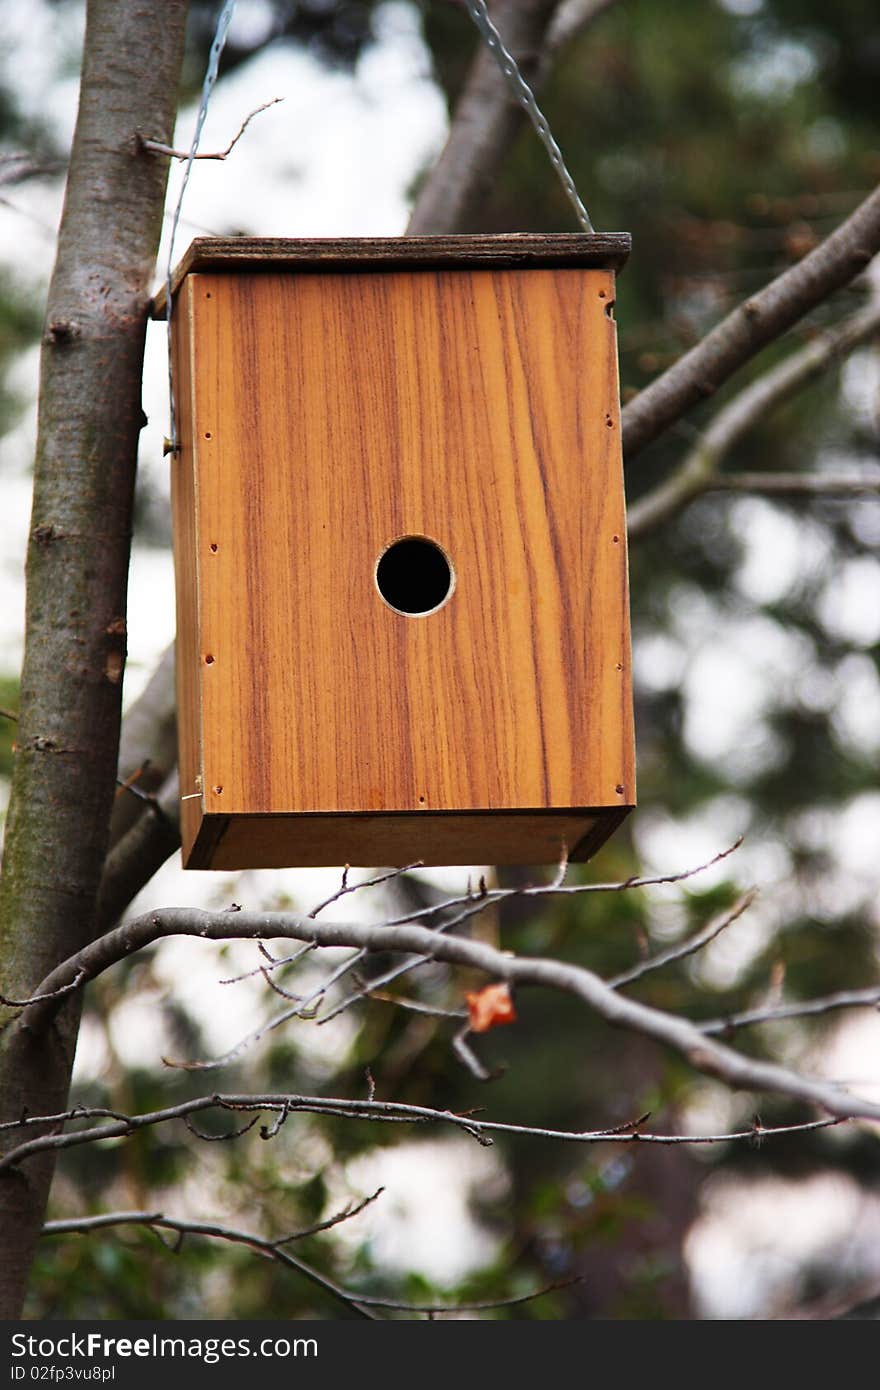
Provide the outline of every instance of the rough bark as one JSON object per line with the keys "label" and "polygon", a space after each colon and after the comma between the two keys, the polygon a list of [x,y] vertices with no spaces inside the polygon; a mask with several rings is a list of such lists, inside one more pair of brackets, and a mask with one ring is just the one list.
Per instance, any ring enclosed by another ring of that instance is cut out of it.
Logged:
{"label": "rough bark", "polygon": [[[142,421],[140,389],[149,286],[161,225],[168,161],[142,151],[138,131],[164,141],[171,138],[184,33],[186,1],[89,0],[79,110],[43,340],[33,509],[27,560],[27,624],[17,745],[0,896],[0,969],[5,992],[28,990],[51,968],[90,937],[106,848],[117,763],[132,499],[138,436]],[[50,1033],[39,1040],[24,1036],[6,1011],[0,1010],[0,1118],[53,1111],[65,1105],[78,1021],[78,1007],[62,1009]],[[48,1192],[52,1164],[41,1164],[24,1177],[14,1173],[0,1183],[0,1317],[17,1317]]]}

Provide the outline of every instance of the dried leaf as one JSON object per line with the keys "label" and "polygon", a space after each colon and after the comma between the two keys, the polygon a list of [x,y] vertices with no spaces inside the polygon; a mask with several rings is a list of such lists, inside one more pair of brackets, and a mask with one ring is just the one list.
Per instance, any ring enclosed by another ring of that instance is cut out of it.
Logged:
{"label": "dried leaf", "polygon": [[471,1032],[482,1033],[496,1026],[516,1021],[516,1015],[508,985],[503,983],[486,986],[477,992],[468,992],[465,997],[468,1008]]}

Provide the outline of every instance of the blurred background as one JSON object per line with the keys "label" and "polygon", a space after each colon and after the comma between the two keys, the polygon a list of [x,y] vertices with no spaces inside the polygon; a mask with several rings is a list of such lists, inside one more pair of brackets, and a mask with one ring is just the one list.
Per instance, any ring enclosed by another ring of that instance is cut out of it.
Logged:
{"label": "blurred background", "polygon": [[[577,879],[604,881],[687,870],[745,836],[736,854],[682,884],[531,905],[516,901],[483,928],[510,948],[577,961],[607,976],[688,934],[752,884],[761,891],[750,911],[705,951],[634,986],[632,996],[698,1018],[878,984],[880,500],[753,496],[713,492],[630,547],[639,809]],[[526,1136],[483,1149],[464,1137],[298,1115],[270,1142],[204,1143],[181,1125],[70,1152],[58,1169],[52,1215],[141,1207],[278,1234],[310,1225],[383,1184],[385,1193],[356,1219],[300,1242],[296,1251],[350,1287],[418,1300],[487,1301],[577,1278],[542,1299],[478,1316],[545,1319],[874,1317],[880,1307],[880,1149],[877,1127],[865,1122],[766,1142],[669,1148],[586,1148]],[[880,171],[880,13],[872,0],[617,0],[561,47],[545,73],[540,98],[597,229],[632,232],[634,251],[617,287],[622,397],[627,401],[740,301],[811,249],[876,185]],[[364,1095],[368,1067],[380,1096],[532,1125],[580,1129],[622,1124],[650,1109],[652,1130],[701,1134],[811,1118],[793,1103],[727,1092],[644,1040],[608,1030],[568,1000],[533,992],[517,1000],[519,1023],[479,1039],[478,1053],[501,1077],[482,1084],[453,1055],[451,1021],[372,1001],[327,1023],[296,1019],[204,1077],[163,1067],[162,1058],[219,1056],[279,1007],[259,977],[219,984],[258,965],[257,948],[176,941],[117,968],[91,986],[76,1067],[77,1098],[132,1113],[216,1088]],[[221,151],[257,105],[284,98],[255,118],[228,160],[195,165],[173,254],[178,260],[193,235],[400,235],[441,147],[478,44],[469,16],[453,0],[239,0],[200,148]],[[84,17],[81,0],[3,0],[0,66],[0,584],[0,706],[16,708],[40,325],[75,111]],[[188,1239],[173,1257],[152,1234],[129,1232],[45,1242],[27,1312],[37,1318],[344,1317],[316,1288],[240,1249]],[[731,470],[828,473],[878,466],[880,352],[868,341],[790,402],[770,411],[732,450]],[[135,700],[175,630],[168,494],[165,326],[149,330],[137,526],[131,580],[127,700]],[[880,1096],[880,1019],[873,1008],[748,1028],[736,1045]],[[533,131],[523,127],[458,231],[573,231],[572,214]],[[311,907],[340,884],[338,872],[182,873],[178,859],[164,868],[137,903]],[[865,301],[863,281],[828,300],[720,393],[635,459],[625,478],[631,508],[678,466],[727,397]],[[465,885],[469,871],[421,872],[345,899],[345,912],[381,918]],[[176,145],[188,148],[218,5],[193,0]],[[437,965],[404,983],[406,996],[454,1009],[474,982]],[[328,952],[289,977],[314,988],[339,959]],[[0,719],[0,773],[8,777],[12,723]],[[174,164],[168,202],[174,208],[182,171]]]}

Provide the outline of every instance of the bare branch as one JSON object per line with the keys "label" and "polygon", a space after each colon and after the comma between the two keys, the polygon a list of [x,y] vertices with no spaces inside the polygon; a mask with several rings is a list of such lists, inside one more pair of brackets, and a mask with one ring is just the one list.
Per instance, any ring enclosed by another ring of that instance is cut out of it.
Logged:
{"label": "bare branch", "polygon": [[[468,230],[475,209],[483,199],[501,161],[523,119],[523,111],[513,99],[491,53],[480,43],[458,102],[445,147],[418,196],[407,227],[407,235],[451,233]],[[546,32],[557,0],[501,0],[493,9],[494,19],[528,80],[533,78]]]}
{"label": "bare branch", "polygon": [[[480,1119],[473,1115],[396,1102],[283,1094],[231,1094],[213,1093],[155,1111],[129,1116],[115,1115],[111,1123],[63,1133],[42,1134],[17,1146],[0,1160],[0,1172],[17,1166],[43,1152],[63,1150],[114,1138],[128,1138],[143,1129],[182,1119],[195,1137],[205,1137],[191,1125],[190,1116],[219,1108],[239,1113],[274,1112],[278,1118],[272,1131],[260,1137],[272,1138],[290,1114],[305,1113],[376,1123],[431,1124],[449,1125],[468,1134],[483,1146],[491,1146],[496,1133],[516,1135],[583,1145],[637,1143],[662,1146],[707,1145],[755,1139],[755,1124],[746,1130],[707,1134],[668,1134],[645,1132],[640,1128],[648,1116],[619,1126],[582,1131],[564,1130]],[[758,1133],[767,1137],[828,1128],[854,1117],[836,1117],[766,1128],[758,1124]],[[79,1107],[62,1116],[35,1117],[23,1122],[21,1127],[53,1124],[104,1116],[107,1112],[99,1108]]]}
{"label": "bare branch", "polygon": [[197,1236],[223,1240],[233,1244],[245,1245],[264,1256],[298,1272],[309,1281],[331,1295],[364,1318],[375,1320],[376,1316],[367,1308],[366,1303],[381,1303],[381,1300],[363,1298],[359,1295],[340,1286],[306,1262],[284,1250],[270,1239],[219,1224],[177,1220],[159,1213],[143,1212],[120,1212],[63,1221],[47,1222],[42,1229],[43,1236],[55,1236],[76,1233],[89,1234],[101,1229],[121,1225],[140,1225],[153,1229],[162,1229],[176,1232],[180,1237]]}
{"label": "bare branch", "polygon": [[[275,1241],[223,1225],[180,1220],[155,1212],[133,1211],[47,1222],[41,1231],[44,1236],[87,1234],[123,1225],[138,1225],[154,1230],[164,1229],[176,1232],[181,1239],[190,1235],[218,1239],[247,1246],[261,1255],[293,1269],[364,1317],[375,1320],[374,1308],[415,1313],[451,1313],[486,1310],[516,1305],[537,1299],[547,1293],[574,1284],[577,1280],[558,1282],[519,1296],[475,1303],[417,1304],[355,1292],[342,1287],[300,1259],[281,1249],[283,1244],[306,1233],[298,1233]],[[321,1230],[354,1216],[379,1195],[379,1191],[355,1208],[312,1229]]]}
{"label": "bare branch", "polygon": [[860,274],[880,248],[880,189],[876,190],[827,238],[801,260],[733,310],[693,348],[629,402],[622,411],[622,437],[625,457],[629,461],[690,408],[712,395],[739,368],[821,302]]}
{"label": "bare branch", "polygon": [[318,1234],[354,1218],[375,1201],[384,1193],[385,1188],[380,1186],[370,1195],[364,1198],[358,1203],[350,1204],[334,1215],[309,1227],[297,1231],[272,1241],[276,1248],[291,1242]]}
{"label": "bare branch", "polygon": [[[849,1094],[844,1088],[817,1078],[803,1076],[785,1067],[742,1055],[709,1037],[697,1024],[625,997],[588,969],[555,959],[518,957],[482,942],[444,935],[411,923],[394,927],[351,922],[319,922],[288,913],[215,913],[193,909],[166,909],[139,917],[94,942],[47,977],[39,992],[47,993],[70,981],[81,970],[90,978],[136,949],[168,936],[181,935],[213,940],[291,938],[327,946],[354,946],[363,951],[394,951],[472,967],[510,985],[545,987],[573,995],[612,1026],[639,1033],[681,1054],[694,1068],[737,1089],[780,1094],[819,1107],[840,1118],[860,1117],[880,1120],[880,1104]],[[32,1029],[52,1002],[35,1004],[23,1013],[19,1026]]]}
{"label": "bare branch", "polygon": [[[490,52],[480,44],[454,112],[447,143],[416,201],[407,230],[408,235],[467,231],[526,115],[512,96]],[[540,90],[561,50],[620,0],[525,0],[499,0],[492,8],[492,18],[534,91]]]}
{"label": "bare branch", "polygon": [[408,1011],[439,1018],[463,1019],[467,1017],[467,1011],[462,1009],[449,1009],[426,1004],[414,999],[390,993],[376,988],[368,981],[358,981],[362,998],[372,1001],[385,1002]]}
{"label": "bare branch", "polygon": [[725,457],[737,442],[775,407],[796,394],[842,358],[880,330],[880,294],[869,305],[830,330],[820,334],[736,395],[718,414],[673,474],[628,510],[628,538],[634,542],[654,532],[697,497],[711,490],[746,491],[773,495],[855,495],[880,492],[880,475],[770,474],[723,474],[720,469]]}
{"label": "bare branch", "polygon": [[106,930],[114,924],[137,894],[180,845],[178,776],[176,766],[155,794],[141,793],[144,800],[139,815],[110,850],[105,861],[96,910],[98,931]]}
{"label": "bare branch", "polygon": [[868,474],[841,474],[755,473],[741,472],[719,476],[713,485],[714,490],[732,491],[771,496],[812,496],[851,497],[880,494],[880,469]]}
{"label": "bare branch", "polygon": [[[211,153],[195,152],[193,159],[224,161],[241,139],[250,123],[256,115],[283,101],[284,97],[275,97],[252,110],[242,123],[237,133],[223,151]],[[150,152],[167,156],[180,161],[187,161],[190,157],[190,150],[180,151],[158,141],[138,136],[141,148]]]}
{"label": "bare branch", "polygon": [[[431,958],[426,956],[414,956],[389,970],[371,981],[369,988],[359,985],[356,991],[346,997],[320,1018],[319,1024],[323,1025],[329,1022],[354,1004],[365,998],[372,988],[382,988],[417,968],[430,963]],[[484,894],[483,898],[479,899],[456,916],[448,918],[430,929],[438,933],[451,930],[484,911],[486,906]]]}
{"label": "bare branch", "polygon": [[221,979],[217,982],[222,985],[235,984],[247,979],[260,975],[267,979],[270,971],[289,965],[297,963],[304,957],[312,953],[317,948],[316,943],[308,943],[289,955],[281,958],[273,958],[263,943],[259,943],[260,951],[268,961],[268,965],[260,965],[251,970],[242,973],[236,976]]}
{"label": "bare branch", "polygon": [[754,901],[757,895],[756,890],[750,890],[736,901],[732,907],[717,915],[698,932],[684,942],[642,962],[628,970],[608,980],[609,987],[618,988],[631,983],[648,973],[675,961],[681,960],[705,947],[724,930],[741,916]]}
{"label": "bare branch", "polygon": [[741,1028],[758,1024],[802,1017],[819,1016],[838,1010],[865,1007],[877,1007],[880,1003],[880,985],[868,988],[842,991],[821,998],[784,1005],[748,1010],[698,1024],[699,1029],[707,1035],[727,1035]]}
{"label": "bare branch", "polygon": [[310,910],[309,916],[315,918],[327,907],[347,895],[365,888],[376,886],[398,878],[411,871],[422,866],[423,861],[419,860],[403,867],[391,869],[369,879],[360,881],[354,884],[350,883],[348,877],[350,870],[350,866],[346,865],[343,871],[341,887]]}
{"label": "bare branch", "polygon": [[258,1112],[249,1122],[235,1130],[220,1134],[214,1134],[199,1130],[187,1116],[183,1117],[187,1129],[197,1138],[206,1142],[225,1142],[234,1141],[250,1131],[259,1121],[260,1116]]}
{"label": "bare branch", "polygon": [[135,787],[154,799],[148,802],[138,801],[131,796],[116,796],[111,817],[110,852],[104,865],[97,910],[98,932],[110,928],[145,884],[179,846],[176,758],[177,754],[176,711],[174,684],[174,646],[167,648],[147,686],[122,720],[118,775],[127,785],[136,769],[140,770]]}
{"label": "bare branch", "polygon": [[11,999],[0,992],[0,1003],[11,1008],[25,1008],[35,1003],[50,1000],[59,1000],[68,994],[78,989],[85,981],[86,976],[79,974],[67,984],[45,993],[33,995],[26,1001]]}
{"label": "bare branch", "polygon": [[[465,1068],[478,1080],[482,1082],[487,1082],[493,1079],[497,1074],[486,1069],[467,1042],[470,1031],[470,1026],[466,1023],[455,1035],[452,1040],[453,1051]],[[492,1141],[483,1140],[477,1132],[476,1136],[480,1142],[487,1143]]]}

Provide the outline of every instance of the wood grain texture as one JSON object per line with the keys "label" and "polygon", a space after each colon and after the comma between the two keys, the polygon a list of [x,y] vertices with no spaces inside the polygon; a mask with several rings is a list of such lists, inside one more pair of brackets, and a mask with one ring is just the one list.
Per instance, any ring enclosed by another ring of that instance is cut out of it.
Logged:
{"label": "wood grain texture", "polygon": [[173,353],[173,366],[180,453],[171,455],[171,495],[174,524],[174,553],[177,625],[175,667],[181,806],[181,835],[185,847],[194,841],[202,820],[202,803],[195,794],[201,790],[201,692],[198,505],[197,500],[198,477],[195,466],[194,431],[192,316],[192,286],[185,284],[177,298]]}
{"label": "wood grain texture", "polygon": [[334,866],[342,861],[358,865],[449,864],[556,864],[566,855],[572,862],[588,859],[626,815],[626,808],[614,811],[589,809],[560,812],[345,815],[205,816],[188,857],[188,867],[223,869]]}
{"label": "wood grain texture", "polygon": [[[464,268],[480,266],[491,268],[541,266],[622,269],[632,248],[629,233],[517,233],[511,234],[422,236],[383,238],[335,238],[301,239],[232,237],[196,237],[172,274],[173,294],[189,273],[206,271],[231,273],[293,270],[297,273],[370,269],[375,272],[409,269]],[[166,286],[161,286],[153,300],[153,317],[165,317]]]}
{"label": "wood grain texture", "polygon": [[[181,648],[183,698],[200,704],[201,755],[189,729],[190,781],[202,774],[203,799],[188,802],[185,847],[192,847],[194,814],[234,819],[203,828],[218,853],[258,833],[232,824],[237,817],[262,816],[262,834],[291,845],[283,862],[545,862],[610,811],[608,830],[634,798],[625,531],[620,453],[612,273],[606,269],[458,269],[433,273],[190,274],[179,297],[178,332],[192,331],[191,347],[176,360],[192,382],[192,465],[192,519],[188,521],[198,576],[181,601],[198,609],[197,657],[190,634]],[[406,535],[430,537],[450,557],[456,577],[453,595],[437,613],[408,618],[386,606],[375,587],[375,564],[387,545]],[[455,827],[442,812],[538,812],[505,824]],[[398,826],[399,853],[377,853],[389,841],[364,812],[410,813]],[[543,826],[540,813],[585,808],[566,828]],[[274,823],[289,813],[319,813],[314,822]],[[422,840],[409,822],[425,819]],[[321,857],[320,835],[333,842]]]}

